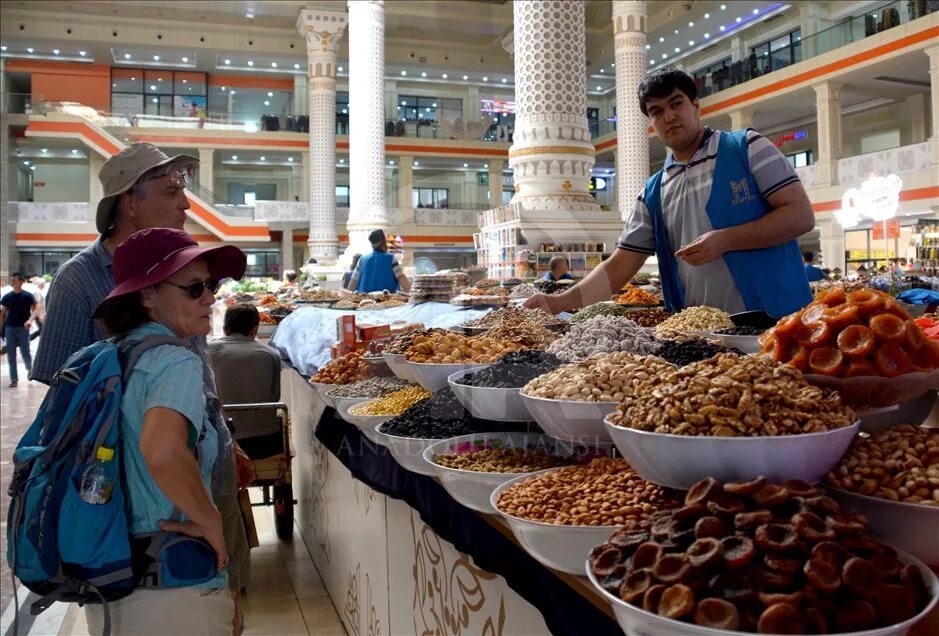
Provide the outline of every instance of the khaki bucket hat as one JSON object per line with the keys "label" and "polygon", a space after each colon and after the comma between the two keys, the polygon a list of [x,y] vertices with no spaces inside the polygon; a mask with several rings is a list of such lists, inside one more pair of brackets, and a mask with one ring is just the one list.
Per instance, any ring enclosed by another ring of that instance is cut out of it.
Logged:
{"label": "khaki bucket hat", "polygon": [[154,145],[144,142],[138,142],[129,146],[107,160],[103,165],[99,173],[99,179],[102,185],[104,196],[98,203],[96,214],[96,228],[100,234],[105,234],[114,222],[114,205],[120,195],[127,192],[146,172],[172,164],[189,165],[198,165],[199,158],[184,154],[169,157]]}

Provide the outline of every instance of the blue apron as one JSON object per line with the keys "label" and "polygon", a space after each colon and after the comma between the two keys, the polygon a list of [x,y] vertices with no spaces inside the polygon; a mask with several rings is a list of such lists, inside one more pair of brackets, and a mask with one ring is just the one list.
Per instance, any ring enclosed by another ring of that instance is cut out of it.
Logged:
{"label": "blue apron", "polygon": [[[801,253],[796,240],[769,248],[726,252],[723,257],[747,309],[751,311],[760,310],[778,318],[800,310],[812,300]],[[753,222],[771,211],[762,197],[750,170],[747,149],[746,130],[721,133],[709,200],[705,207],[712,226],[715,230]],[[685,308],[684,289],[679,276],[678,265],[671,246],[661,206],[661,183],[664,167],[647,181],[643,198],[652,222],[655,245],[666,307],[672,312]]]}
{"label": "blue apron", "polygon": [[397,290],[399,284],[393,272],[394,257],[388,252],[374,251],[361,257],[358,264],[360,274],[355,292],[363,293],[376,292],[387,290],[392,292]]}

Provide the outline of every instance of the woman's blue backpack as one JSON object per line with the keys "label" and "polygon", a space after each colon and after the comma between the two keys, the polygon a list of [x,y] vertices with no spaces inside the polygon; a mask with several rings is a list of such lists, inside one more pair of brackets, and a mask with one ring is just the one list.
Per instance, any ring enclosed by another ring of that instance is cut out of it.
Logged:
{"label": "woman's blue backpack", "polygon": [[[36,616],[55,602],[104,603],[127,596],[138,586],[124,490],[120,438],[120,409],[123,390],[139,357],[150,348],[166,344],[188,346],[176,337],[159,335],[133,341],[114,339],[97,342],[74,353],[57,373],[35,419],[15,449],[7,528],[7,557],[13,575],[41,598],[31,605],[31,613]],[[96,462],[97,450],[102,446],[115,450],[108,469],[113,471],[113,489],[107,504],[87,504],[78,493],[83,471]],[[106,632],[109,627],[106,613]]]}

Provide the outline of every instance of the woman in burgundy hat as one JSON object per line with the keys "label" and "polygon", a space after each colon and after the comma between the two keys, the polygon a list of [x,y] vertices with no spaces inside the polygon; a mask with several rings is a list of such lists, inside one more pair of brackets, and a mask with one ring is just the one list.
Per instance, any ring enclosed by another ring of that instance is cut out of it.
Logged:
{"label": "woman in burgundy hat", "polygon": [[[141,587],[123,599],[109,603],[113,635],[161,633],[220,635],[233,633],[234,603],[228,591],[228,576],[238,576],[230,570],[220,514],[210,497],[219,457],[219,441],[212,407],[203,387],[203,360],[185,346],[186,339],[210,333],[212,304],[221,278],[241,278],[246,268],[246,255],[233,245],[202,249],[185,231],[151,227],[133,234],[115,250],[112,269],[117,286],[94,312],[109,334],[137,340],[153,335],[176,337],[182,342],[156,346],[142,354],[125,386],[121,406],[121,424],[124,477],[132,533],[136,536],[167,531],[204,539],[214,552],[218,569],[206,573],[203,581],[186,587],[163,588]],[[101,631],[104,617],[101,605],[85,606],[90,632]]]}

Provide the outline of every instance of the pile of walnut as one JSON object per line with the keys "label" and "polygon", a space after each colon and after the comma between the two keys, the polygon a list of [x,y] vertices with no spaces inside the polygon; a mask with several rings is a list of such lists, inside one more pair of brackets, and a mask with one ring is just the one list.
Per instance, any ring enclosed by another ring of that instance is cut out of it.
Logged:
{"label": "pile of walnut", "polygon": [[410,362],[419,363],[451,364],[468,363],[492,363],[508,352],[522,348],[521,344],[509,341],[499,341],[484,337],[466,337],[451,333],[424,335],[415,337],[411,346],[405,353],[405,359]]}
{"label": "pile of walnut", "polygon": [[709,478],[695,484],[687,494],[682,508],[653,513],[649,531],[616,531],[607,542],[590,551],[589,566],[600,585],[611,594],[631,604],[664,617],[718,629],[777,634],[820,634],[858,631],[893,625],[912,618],[928,604],[931,594],[917,565],[903,565],[894,549],[875,540],[866,528],[866,519],[843,510],[820,489],[797,480],[774,486],[760,477],[751,481],[721,484]]}
{"label": "pile of walnut", "polygon": [[633,396],[626,396],[611,420],[615,425],[659,433],[699,436],[772,436],[822,432],[851,425],[856,419],[854,411],[843,404],[839,394],[810,385],[797,369],[760,358],[726,353],[678,368],[667,368],[634,389]]}

